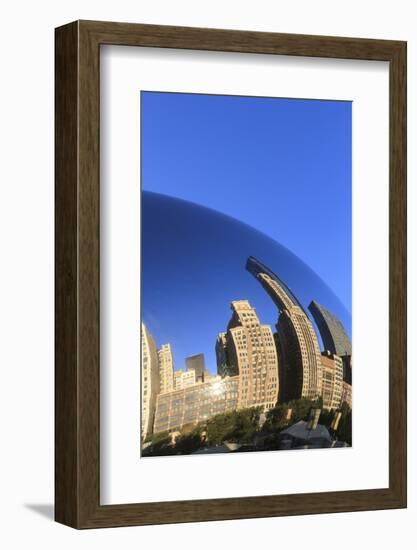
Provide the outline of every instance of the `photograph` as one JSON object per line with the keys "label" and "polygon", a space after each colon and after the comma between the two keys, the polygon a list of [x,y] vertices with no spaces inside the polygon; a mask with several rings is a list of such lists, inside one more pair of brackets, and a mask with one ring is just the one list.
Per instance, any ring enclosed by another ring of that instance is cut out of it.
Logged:
{"label": "photograph", "polygon": [[2,163],[1,331],[3,472],[0,550],[89,550],[137,549],[210,550],[233,547],[248,550],[270,541],[289,548],[359,550],[368,541],[379,550],[412,550],[416,536],[417,498],[417,337],[417,159],[417,128],[417,3],[407,2],[271,2],[156,0],[149,2],[77,0],[49,3],[48,8],[23,0],[2,4]]}
{"label": "photograph", "polygon": [[140,91],[141,224],[141,325],[138,329],[142,353],[138,361],[138,382],[141,386],[139,457],[145,457],[352,447],[352,101]]}

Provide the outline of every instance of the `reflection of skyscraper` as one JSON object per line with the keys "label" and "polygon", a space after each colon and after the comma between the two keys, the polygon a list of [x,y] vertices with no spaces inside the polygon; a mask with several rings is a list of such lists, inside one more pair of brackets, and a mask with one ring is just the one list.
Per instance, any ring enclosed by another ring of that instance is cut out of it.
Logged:
{"label": "reflection of skyscraper", "polygon": [[302,306],[290,289],[267,267],[253,257],[249,257],[246,265],[247,269],[261,284],[278,308],[279,314],[277,325],[277,346],[279,353],[280,379],[280,389],[279,400],[284,402],[292,399],[305,398],[314,399],[322,395],[322,361],[318,341],[312,324]]}
{"label": "reflection of skyscraper", "polygon": [[232,376],[239,374],[238,408],[261,406],[267,409],[272,408],[276,405],[278,394],[278,359],[271,328],[267,325],[261,325],[256,313],[247,300],[233,301],[231,305],[233,313],[229,323],[227,333],[222,333],[218,336],[216,344],[216,353],[218,364],[218,372],[223,376]]}
{"label": "reflection of skyscraper", "polygon": [[160,393],[165,393],[174,390],[174,368],[173,357],[171,349],[170,344],[164,344],[158,351],[158,355],[160,378]]}
{"label": "reflection of skyscraper", "polygon": [[324,349],[340,356],[348,355],[351,356],[352,352],[351,342],[340,320],[328,310],[313,300],[308,307],[318,327],[323,343]]}
{"label": "reflection of skyscraper", "polygon": [[186,361],[186,370],[189,371],[193,370],[195,372],[195,376],[196,382],[202,382],[204,377],[205,365],[204,354],[200,353],[186,358],[185,363]]}
{"label": "reflection of skyscraper", "polygon": [[313,300],[308,307],[317,325],[323,342],[324,350],[337,355],[343,359],[344,380],[351,385],[351,364],[352,348],[350,339],[345,330],[343,325],[337,317],[324,307]]}
{"label": "reflection of skyscraper", "polygon": [[222,377],[229,376],[234,376],[238,374],[237,366],[231,364],[228,357],[227,344],[227,334],[224,332],[219,334],[216,340],[216,344],[215,349],[216,353],[217,369],[218,374]]}
{"label": "reflection of skyscraper", "polygon": [[322,389],[323,407],[327,409],[336,409],[341,405],[343,389],[343,365],[342,358],[327,351],[322,353],[323,378]]}
{"label": "reflection of skyscraper", "polygon": [[342,395],[342,400],[341,398],[342,403],[346,403],[351,409],[352,407],[352,387],[349,383],[343,382]]}
{"label": "reflection of skyscraper", "polygon": [[180,429],[185,425],[190,425],[203,422],[216,415],[225,413],[236,410],[239,380],[239,377],[216,379],[214,376],[212,381],[197,384],[162,394],[157,397],[154,430],[156,433],[176,429]]}
{"label": "reflection of skyscraper", "polygon": [[347,355],[343,356],[342,355],[343,367],[343,378],[346,383],[350,385],[352,385],[352,357]]}
{"label": "reflection of skyscraper", "polygon": [[145,439],[148,435],[152,435],[156,401],[160,386],[158,360],[157,352],[155,343],[151,335],[142,322],[141,329],[141,376],[142,404],[141,423],[142,439]]}
{"label": "reflection of skyscraper", "polygon": [[195,371],[191,370],[184,372],[180,368],[180,370],[174,372],[174,389],[176,390],[185,388],[196,384],[196,380]]}

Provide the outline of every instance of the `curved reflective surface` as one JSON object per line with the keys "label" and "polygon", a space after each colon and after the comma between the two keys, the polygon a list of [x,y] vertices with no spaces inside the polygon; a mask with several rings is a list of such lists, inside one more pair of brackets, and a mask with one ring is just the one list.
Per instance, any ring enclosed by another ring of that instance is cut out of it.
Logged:
{"label": "curved reflective surface", "polygon": [[204,352],[207,369],[214,373],[216,369],[214,347],[218,333],[225,331],[231,316],[230,301],[247,299],[256,310],[261,323],[272,325],[274,331],[277,320],[277,309],[256,280],[245,268],[248,257],[252,255],[265,264],[285,282],[306,310],[313,299],[327,308],[341,321],[349,335],[351,334],[351,316],[327,285],[303,262],[283,246],[256,230],[234,219],[217,212],[195,204],[163,195],[142,191],[142,319],[155,339],[158,346],[170,342],[174,354],[175,368],[183,368],[185,357]]}

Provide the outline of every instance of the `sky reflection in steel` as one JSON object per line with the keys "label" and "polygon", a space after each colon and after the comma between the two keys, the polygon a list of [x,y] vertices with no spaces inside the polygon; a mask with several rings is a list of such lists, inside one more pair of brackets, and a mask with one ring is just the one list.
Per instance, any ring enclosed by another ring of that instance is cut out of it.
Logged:
{"label": "sky reflection in steel", "polygon": [[158,347],[165,343],[170,343],[174,354],[175,369],[185,368],[185,357],[204,352],[207,367],[212,373],[216,373],[215,344],[217,333],[225,331],[231,316],[230,302],[234,300],[247,299],[256,310],[261,322],[272,326],[274,331],[277,320],[277,309],[260,285],[244,267],[249,256],[254,256],[269,267],[290,287],[306,310],[313,299],[331,311],[340,319],[349,335],[351,335],[351,315],[325,283],[300,259],[282,245],[249,226],[223,214],[190,202],[147,191],[142,191],[142,209],[141,273],[142,319],[155,339]]}

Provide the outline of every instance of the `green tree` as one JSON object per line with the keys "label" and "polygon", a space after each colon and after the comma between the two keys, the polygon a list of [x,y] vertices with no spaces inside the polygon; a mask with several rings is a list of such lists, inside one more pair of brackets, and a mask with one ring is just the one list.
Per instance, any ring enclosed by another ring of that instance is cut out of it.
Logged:
{"label": "green tree", "polygon": [[[309,419],[311,408],[322,408],[323,403],[321,397],[315,400],[305,399],[299,399],[280,404],[268,411],[266,420],[262,430],[263,432],[278,433],[286,427],[302,420],[306,421]],[[291,408],[291,414],[288,413]]]}
{"label": "green tree", "polygon": [[203,427],[201,424],[189,430],[183,430],[181,434],[177,439],[175,445],[175,452],[179,454],[190,454],[205,446],[202,442],[202,435]]}
{"label": "green tree", "polygon": [[207,436],[210,445],[217,445],[221,444],[225,441],[231,441],[239,443],[246,443],[252,441],[259,427],[260,408],[248,408],[240,410],[218,415],[212,418],[207,421]]}
{"label": "green tree", "polygon": [[151,445],[142,450],[142,456],[160,456],[169,454],[173,454],[171,443],[171,437],[169,431],[161,432],[152,435],[151,441]]}
{"label": "green tree", "polygon": [[263,431],[279,431],[286,427],[289,423],[289,420],[287,418],[289,408],[287,404],[282,404],[268,411],[266,420],[262,428]]}

